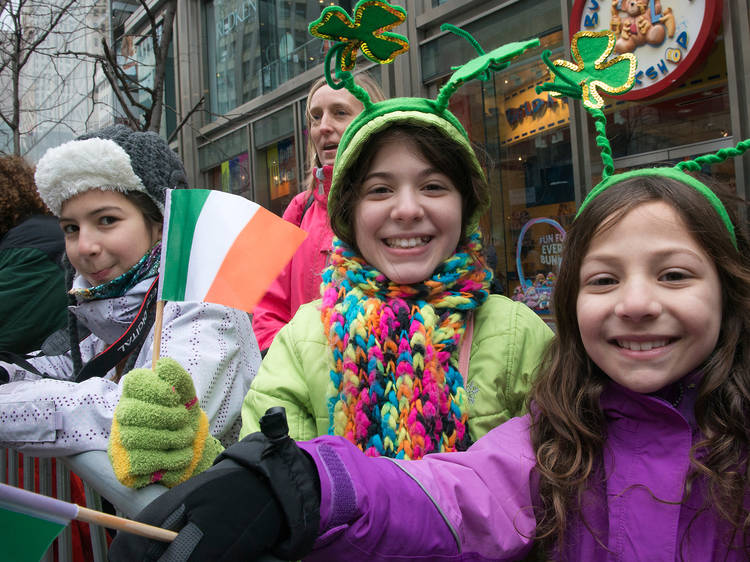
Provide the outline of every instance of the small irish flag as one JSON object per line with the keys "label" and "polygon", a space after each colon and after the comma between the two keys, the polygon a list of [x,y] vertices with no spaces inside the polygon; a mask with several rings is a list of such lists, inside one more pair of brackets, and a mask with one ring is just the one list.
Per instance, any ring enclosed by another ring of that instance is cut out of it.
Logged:
{"label": "small irish flag", "polygon": [[15,487],[0,483],[0,559],[16,562],[36,562],[40,560],[52,542],[72,519],[83,521],[167,542],[173,541],[177,535],[175,532],[98,511]]}
{"label": "small irish flag", "polygon": [[257,303],[306,237],[307,233],[257,204],[242,197],[215,190],[195,189],[168,190],[166,200],[162,246],[159,299],[166,301],[203,301],[215,303],[251,312]]}

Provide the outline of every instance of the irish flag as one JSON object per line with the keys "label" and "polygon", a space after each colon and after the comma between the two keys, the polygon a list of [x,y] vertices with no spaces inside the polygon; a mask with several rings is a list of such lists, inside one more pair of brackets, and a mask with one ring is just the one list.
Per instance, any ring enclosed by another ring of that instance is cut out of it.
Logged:
{"label": "irish flag", "polygon": [[36,562],[40,560],[51,543],[69,522],[78,515],[77,505],[46,497],[0,483],[0,547],[2,554],[7,560]]}
{"label": "irish flag", "polygon": [[307,233],[257,204],[242,197],[215,190],[195,189],[168,190],[166,198],[162,246],[159,299],[169,301],[202,301],[211,302],[251,312],[272,282],[291,258]]}
{"label": "irish flag", "polygon": [[42,557],[58,534],[74,519],[107,527],[170,543],[178,533],[150,525],[101,512],[22,489],[0,483],[0,559],[16,562],[38,562]]}

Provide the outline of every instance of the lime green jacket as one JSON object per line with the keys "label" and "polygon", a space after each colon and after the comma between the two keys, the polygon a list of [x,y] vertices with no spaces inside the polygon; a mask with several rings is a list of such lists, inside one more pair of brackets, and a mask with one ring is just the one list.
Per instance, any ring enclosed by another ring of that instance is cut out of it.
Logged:
{"label": "lime green jacket", "polygon": [[[474,313],[474,324],[466,389],[469,400],[469,432],[474,441],[510,418],[525,414],[525,399],[545,349],[553,334],[544,322],[525,305],[498,295],[492,295]],[[331,357],[319,312],[320,299],[302,306],[290,322],[278,332],[243,402],[241,438],[250,433],[259,431],[259,419],[271,406],[283,406],[286,410],[290,436],[296,440],[308,440],[328,433],[329,423],[327,400],[331,386],[329,373]]]}

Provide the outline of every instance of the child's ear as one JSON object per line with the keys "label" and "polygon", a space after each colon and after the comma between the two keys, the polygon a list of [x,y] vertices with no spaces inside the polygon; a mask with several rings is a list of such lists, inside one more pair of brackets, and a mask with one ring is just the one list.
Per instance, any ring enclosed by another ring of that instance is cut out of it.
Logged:
{"label": "child's ear", "polygon": [[151,236],[152,244],[154,244],[158,241],[161,241],[163,233],[162,230],[162,223],[151,223]]}

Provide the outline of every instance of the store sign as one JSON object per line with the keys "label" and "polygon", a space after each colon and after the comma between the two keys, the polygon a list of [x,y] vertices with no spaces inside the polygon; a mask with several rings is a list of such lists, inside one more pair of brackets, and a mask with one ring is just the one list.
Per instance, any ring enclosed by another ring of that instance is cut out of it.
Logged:
{"label": "store sign", "polygon": [[[565,230],[558,221],[547,217],[538,217],[530,220],[523,225],[516,242],[516,268],[520,284],[514,287],[512,299],[523,303],[538,313],[548,315],[551,311],[551,302],[558,269],[561,261],[563,242],[566,234]],[[525,259],[534,268],[534,272],[524,271],[524,251],[527,255]],[[533,259],[529,254],[534,253]]]}
{"label": "store sign", "polygon": [[546,132],[568,123],[569,118],[568,99],[553,97],[547,94],[536,94],[534,85],[516,91],[505,97],[504,104],[504,110],[505,120],[501,122],[500,138],[503,145],[509,145],[529,138],[541,132]]}
{"label": "store sign", "polygon": [[702,62],[712,47],[721,18],[723,0],[576,0],[573,6],[570,25],[571,35],[579,31],[614,31],[616,36],[615,53],[635,53],[638,59],[635,85],[631,91],[618,97],[624,99],[642,99],[659,94],[675,85],[693,69]]}
{"label": "store sign", "polygon": [[256,18],[257,11],[255,2],[248,0],[244,0],[240,2],[227,2],[217,3],[216,6],[222,9],[216,11],[216,28],[218,37],[223,37],[234,31],[238,25],[243,25],[246,23],[252,23]]}

